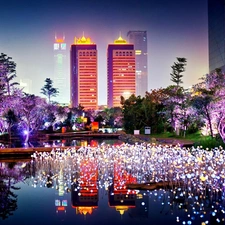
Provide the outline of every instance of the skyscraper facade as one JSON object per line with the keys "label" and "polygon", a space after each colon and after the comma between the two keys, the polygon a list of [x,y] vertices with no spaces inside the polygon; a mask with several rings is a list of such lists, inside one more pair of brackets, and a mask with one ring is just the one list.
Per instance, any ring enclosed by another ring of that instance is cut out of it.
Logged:
{"label": "skyscraper facade", "polygon": [[97,109],[98,105],[98,87],[97,64],[97,49],[96,44],[92,43],[90,38],[81,37],[83,38],[75,38],[74,44],[71,45],[71,52],[70,50],[71,58],[71,98],[71,106],[76,107],[80,104],[86,109]]}
{"label": "skyscraper facade", "polygon": [[134,44],[135,55],[136,61],[136,95],[139,96],[139,95],[143,97],[145,96],[145,92],[148,91],[148,67],[147,63],[148,63],[147,43],[147,31],[129,31],[127,34],[127,35],[129,42],[130,43]]}
{"label": "skyscraper facade", "polygon": [[126,98],[135,93],[135,53],[133,44],[129,44],[120,36],[119,39],[114,41],[114,43],[108,45],[107,56],[107,104],[109,108],[114,107],[121,106],[120,101],[120,97],[122,96]]}
{"label": "skyscraper facade", "polygon": [[209,46],[209,72],[213,72],[216,68],[221,68],[224,72],[225,70],[225,0],[208,0],[208,26]]}
{"label": "skyscraper facade", "polygon": [[63,38],[58,38],[55,34],[55,40],[53,48],[54,50],[54,71],[53,86],[58,89],[59,93],[57,97],[57,102],[61,104],[68,104],[69,102],[69,77],[67,50],[67,46],[65,41],[65,37],[63,34]]}

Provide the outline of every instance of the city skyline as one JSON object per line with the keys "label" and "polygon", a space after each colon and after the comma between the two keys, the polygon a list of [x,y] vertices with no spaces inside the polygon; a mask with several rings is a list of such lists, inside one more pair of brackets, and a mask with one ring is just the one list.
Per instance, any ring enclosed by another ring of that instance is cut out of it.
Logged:
{"label": "city skyline", "polygon": [[155,88],[165,87],[173,83],[170,80],[171,67],[177,57],[183,57],[187,58],[187,67],[183,79],[185,88],[198,82],[200,77],[208,72],[208,41],[207,0],[201,0],[197,1],[193,0],[182,2],[175,0],[169,2],[165,0],[151,0],[147,1],[141,0],[101,1],[78,1],[75,3],[71,0],[63,2],[59,0],[51,1],[47,1],[31,2],[27,0],[19,1],[11,0],[6,2],[2,2],[0,10],[1,16],[0,27],[1,31],[0,42],[0,51],[11,57],[17,64],[17,75],[18,79],[30,79],[33,84],[33,94],[40,95],[40,90],[44,84],[44,80],[48,77],[53,78],[54,66],[54,60],[52,46],[54,42],[55,35],[65,34],[67,46],[71,45],[75,36],[81,37],[84,31],[85,37],[91,37],[98,47],[98,75],[99,79],[98,86],[98,99],[99,105],[106,105],[107,101],[107,45],[113,42],[121,33],[122,37],[126,39],[126,35],[129,30],[146,30],[148,34],[148,81],[149,79],[148,91]]}

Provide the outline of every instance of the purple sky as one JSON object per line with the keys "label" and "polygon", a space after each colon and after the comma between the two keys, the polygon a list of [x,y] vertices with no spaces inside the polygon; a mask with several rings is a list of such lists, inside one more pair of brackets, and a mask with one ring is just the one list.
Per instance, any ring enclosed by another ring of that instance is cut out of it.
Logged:
{"label": "purple sky", "polygon": [[81,37],[83,32],[97,44],[98,52],[99,99],[99,104],[106,104],[107,97],[106,72],[107,67],[106,58],[107,44],[112,43],[114,39],[118,38],[120,31],[125,39],[128,30],[147,30],[148,40],[148,52],[149,90],[155,88],[165,87],[171,84],[170,78],[171,66],[177,57],[186,57],[188,65],[183,79],[184,83],[184,87],[188,87],[198,82],[199,78],[208,72],[208,50],[207,15],[207,0],[187,0],[183,1],[177,0],[113,0],[88,0],[84,1],[74,0],[41,0],[37,1],[25,0],[2,0],[0,8],[0,51],[12,57],[17,64],[17,74],[18,78],[28,78],[32,80],[33,84],[33,93],[40,96],[40,90],[44,83],[45,78],[49,77],[53,78],[53,46],[55,31],[59,34],[65,33],[68,48],[73,42],[74,36]]}

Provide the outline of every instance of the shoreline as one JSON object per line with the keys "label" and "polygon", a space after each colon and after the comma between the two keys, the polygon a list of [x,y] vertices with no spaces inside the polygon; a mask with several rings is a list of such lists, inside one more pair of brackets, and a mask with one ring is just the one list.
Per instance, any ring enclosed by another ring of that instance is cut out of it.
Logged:
{"label": "shoreline", "polygon": [[71,147],[73,147],[77,149],[81,147],[82,146],[65,146],[61,147],[57,146],[54,146],[50,147],[37,147],[15,148],[1,148],[0,151],[0,157],[11,156],[22,156],[31,155],[36,152],[51,152],[53,150],[62,150],[67,149]]}
{"label": "shoreline", "polygon": [[[174,146],[187,147],[185,148],[192,147],[195,143],[188,140],[184,140],[171,138],[157,138],[151,137],[148,135],[142,135],[122,134],[123,133],[119,134],[118,133],[113,135],[107,134],[93,135],[82,134],[83,139],[84,137],[90,138],[90,136],[95,137],[93,136],[110,137],[117,138],[122,141],[131,145],[136,143],[140,144],[144,144],[144,143],[148,144]],[[47,147],[41,146],[43,147],[29,147],[9,148],[0,148],[0,157],[13,156],[23,156],[30,155],[36,152],[49,152],[54,149],[62,149],[60,150],[66,149],[72,147],[76,147],[74,148],[78,149],[82,146],[53,146]],[[69,135],[66,133],[61,133],[56,135],[66,138]],[[79,136],[81,135],[80,133]]]}

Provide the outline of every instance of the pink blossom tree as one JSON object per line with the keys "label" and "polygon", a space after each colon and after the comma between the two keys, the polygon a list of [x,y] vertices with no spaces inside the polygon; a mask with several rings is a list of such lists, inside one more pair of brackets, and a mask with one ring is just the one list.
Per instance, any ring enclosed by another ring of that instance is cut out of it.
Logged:
{"label": "pink blossom tree", "polygon": [[225,74],[220,71],[222,70],[217,70],[211,74],[207,74],[201,78],[202,82],[199,83],[194,86],[194,90],[192,100],[192,105],[196,111],[197,115],[202,117],[205,122],[207,128],[208,124],[208,128],[212,137],[214,137],[216,133],[220,133],[221,136],[224,140],[225,138],[224,130],[225,116]]}

